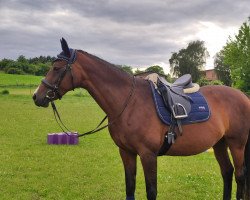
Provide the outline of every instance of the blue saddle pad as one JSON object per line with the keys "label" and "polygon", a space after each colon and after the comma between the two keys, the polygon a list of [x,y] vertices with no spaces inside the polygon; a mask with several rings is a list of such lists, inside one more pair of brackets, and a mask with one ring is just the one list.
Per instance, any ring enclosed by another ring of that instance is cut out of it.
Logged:
{"label": "blue saddle pad", "polygon": [[[203,95],[199,92],[197,92],[190,94],[185,94],[192,98],[191,106],[191,110],[187,118],[181,120],[182,124],[187,125],[185,124],[190,124],[194,123],[203,122],[208,120],[210,116],[210,110],[206,100]],[[154,87],[154,86],[150,81],[153,97],[158,115],[163,122],[164,123],[168,125],[170,125],[171,119],[171,114],[166,108],[162,97]]]}

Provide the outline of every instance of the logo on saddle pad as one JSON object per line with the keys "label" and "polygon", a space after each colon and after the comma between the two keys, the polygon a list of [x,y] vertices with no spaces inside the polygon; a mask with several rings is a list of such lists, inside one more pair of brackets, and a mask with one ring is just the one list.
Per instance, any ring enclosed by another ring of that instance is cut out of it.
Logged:
{"label": "logo on saddle pad", "polygon": [[200,106],[197,108],[201,111],[206,111],[206,110],[205,106]]}

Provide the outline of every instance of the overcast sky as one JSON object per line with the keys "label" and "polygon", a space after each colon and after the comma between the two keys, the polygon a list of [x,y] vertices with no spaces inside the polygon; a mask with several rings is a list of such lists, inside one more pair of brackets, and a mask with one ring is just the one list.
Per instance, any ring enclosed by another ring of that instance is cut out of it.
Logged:
{"label": "overcast sky", "polygon": [[233,36],[242,24],[250,15],[250,0],[123,0],[66,0],[55,1],[22,0],[0,0],[0,59],[5,58],[16,59],[19,55],[23,55],[29,58],[42,55],[47,55],[56,56],[60,51],[60,47],[59,38],[64,37],[72,48],[81,49],[98,56],[112,63],[117,64],[129,65],[135,67],[144,67],[159,64],[168,72],[169,60],[172,52],[178,52],[181,48],[185,48],[189,42],[197,39],[205,41],[205,44],[210,54],[210,58],[207,63],[207,68],[213,68],[213,63],[212,59],[215,53],[219,51],[226,42],[229,35]]}

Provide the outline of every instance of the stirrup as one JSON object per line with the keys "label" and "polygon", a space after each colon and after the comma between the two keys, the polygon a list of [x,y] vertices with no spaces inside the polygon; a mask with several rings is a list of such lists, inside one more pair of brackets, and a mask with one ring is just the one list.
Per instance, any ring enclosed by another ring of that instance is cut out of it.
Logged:
{"label": "stirrup", "polygon": [[[172,110],[173,115],[175,119],[182,119],[188,117],[188,116],[187,112],[185,108],[182,104],[178,103],[177,103],[173,105]],[[181,107],[183,110],[184,114],[180,115],[177,113],[175,112],[178,111],[178,107]]]}

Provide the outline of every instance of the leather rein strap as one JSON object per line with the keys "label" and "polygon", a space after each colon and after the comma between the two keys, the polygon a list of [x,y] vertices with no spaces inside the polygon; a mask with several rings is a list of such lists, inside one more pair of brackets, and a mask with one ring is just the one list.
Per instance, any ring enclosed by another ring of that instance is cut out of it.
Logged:
{"label": "leather rein strap", "polygon": [[[133,82],[132,87],[128,96],[123,106],[123,108],[120,112],[116,117],[116,118],[107,124],[103,126],[101,126],[108,117],[106,115],[97,126],[97,127],[90,131],[84,133],[78,134],[77,138],[78,137],[80,137],[92,134],[100,131],[115,123],[120,117],[123,113],[127,107],[134,93],[136,84],[136,80],[134,76],[133,77]],[[62,121],[58,111],[57,110],[57,109],[54,102],[52,100],[51,103],[53,110],[54,116],[56,120],[56,121],[61,129],[64,133],[68,134],[64,129],[64,128],[69,132],[73,132],[66,127]],[[61,122],[61,126],[60,124]]]}
{"label": "leather rein strap", "polygon": [[[76,57],[76,50],[71,49],[71,56],[70,58],[66,57],[65,56],[60,54],[57,56],[59,58],[56,60],[63,60],[67,62],[67,64],[63,67],[65,67],[64,71],[61,73],[55,85],[50,84],[46,79],[42,79],[42,83],[49,89],[46,95],[46,99],[47,97],[51,103],[52,108],[55,119],[62,131],[68,135],[68,134],[65,130],[65,128],[68,132],[72,132],[65,125],[62,121],[59,113],[53,100],[56,96],[57,97],[61,100],[62,96],[59,91],[59,88],[62,81],[68,71],[71,73],[73,90],[74,90],[73,73],[72,75],[71,64],[75,63]],[[97,126],[97,127],[90,131],[80,134],[78,134],[78,138],[84,136],[98,132],[107,127],[115,123],[115,122],[123,113],[127,107],[134,93],[136,82],[135,78],[133,75],[133,80],[132,87],[128,96],[124,104],[122,109],[118,115],[110,122],[108,124],[101,127],[101,126],[108,117],[106,115]]]}
{"label": "leather rein strap", "polygon": [[135,90],[136,82],[135,76],[133,76],[133,80],[132,87],[128,96],[125,102],[124,103],[123,107],[119,114],[110,122],[108,124],[101,127],[100,127],[108,117],[107,118],[107,114],[103,119],[98,125],[96,128],[90,131],[80,134],[78,134],[78,137],[80,137],[95,133],[100,131],[109,126],[110,126],[116,122],[120,117],[123,113],[127,107],[130,101],[132,96],[133,96]]}

